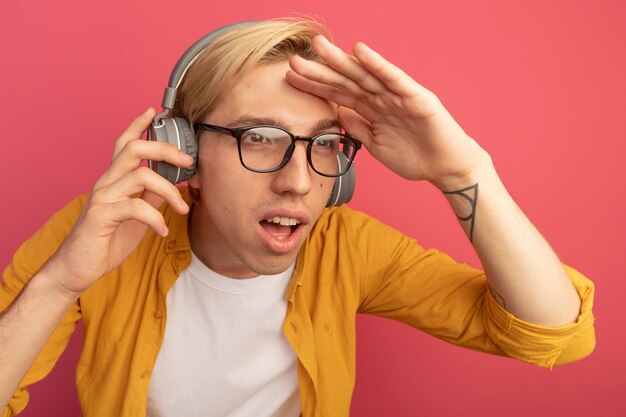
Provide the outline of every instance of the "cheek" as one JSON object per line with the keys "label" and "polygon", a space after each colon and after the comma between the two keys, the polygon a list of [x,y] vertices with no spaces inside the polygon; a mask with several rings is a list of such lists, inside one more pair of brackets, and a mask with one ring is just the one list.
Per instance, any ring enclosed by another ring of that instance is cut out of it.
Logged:
{"label": "cheek", "polygon": [[251,209],[267,192],[268,185],[263,181],[270,178],[260,174],[255,174],[242,167],[238,160],[229,160],[228,156],[221,153],[212,153],[201,166],[200,179],[205,201],[210,207],[212,215],[220,214],[229,217],[233,215],[240,217]]}
{"label": "cheek", "polygon": [[198,174],[204,190],[210,193],[224,193],[234,188],[231,184],[236,184],[242,174],[236,150],[230,149],[226,146],[208,145],[200,148]]}
{"label": "cheek", "polygon": [[321,207],[324,208],[329,198],[335,183],[335,180],[331,178],[325,178],[319,182],[318,186],[313,189],[318,190],[313,194],[316,194],[316,200],[318,200]]}

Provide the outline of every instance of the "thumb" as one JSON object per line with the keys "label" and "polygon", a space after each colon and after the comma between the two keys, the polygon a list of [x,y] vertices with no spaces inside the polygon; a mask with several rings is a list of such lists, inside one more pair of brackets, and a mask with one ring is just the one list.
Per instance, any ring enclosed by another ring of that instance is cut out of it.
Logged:
{"label": "thumb", "polygon": [[355,111],[345,107],[339,106],[337,112],[339,125],[344,128],[346,132],[360,141],[367,147],[373,141],[373,136],[370,123]]}

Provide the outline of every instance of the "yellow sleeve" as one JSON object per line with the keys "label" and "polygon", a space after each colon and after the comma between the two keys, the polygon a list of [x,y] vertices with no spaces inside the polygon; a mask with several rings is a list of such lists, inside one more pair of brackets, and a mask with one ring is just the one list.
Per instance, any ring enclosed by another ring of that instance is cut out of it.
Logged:
{"label": "yellow sleeve", "polygon": [[414,240],[366,215],[358,214],[350,217],[354,232],[353,238],[361,260],[361,291],[359,312],[372,314],[393,319],[405,323],[446,341],[462,347],[514,358],[547,368],[581,359],[591,353],[595,345],[592,313],[593,283],[570,267],[566,269],[583,302],[578,322],[556,328],[540,326],[525,322],[515,317],[496,302],[487,288],[484,272],[466,264],[458,263],[444,253],[431,249],[424,249]]}
{"label": "yellow sleeve", "polygon": [[[594,317],[592,311],[594,288],[593,283],[581,274],[572,268],[564,265],[567,272],[581,299],[581,309],[577,322],[557,327],[549,327],[538,325],[520,320],[497,303],[488,290],[486,300],[488,315],[493,319],[487,322],[488,330],[500,348],[510,356],[544,367],[551,369],[556,365],[566,364],[586,357],[595,349]],[[522,356],[517,352],[523,352]]]}
{"label": "yellow sleeve", "polygon": [[[74,200],[56,214],[37,232],[24,243],[20,247],[15,254],[12,261],[3,272],[3,281],[0,287],[0,311],[5,310],[18,295],[31,278],[56,251],[70,232],[84,205],[87,197],[83,196]],[[3,412],[2,417],[12,416],[20,412],[25,408],[29,398],[27,386],[44,378],[52,369],[67,345],[80,317],[80,309],[79,304],[75,303],[65,316],[50,338],[46,345],[21,383],[19,388]]]}

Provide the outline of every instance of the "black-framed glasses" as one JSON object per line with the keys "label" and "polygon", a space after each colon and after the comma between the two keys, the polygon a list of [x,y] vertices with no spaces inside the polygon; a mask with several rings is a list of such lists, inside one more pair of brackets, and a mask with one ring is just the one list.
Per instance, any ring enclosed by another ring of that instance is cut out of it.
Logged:
{"label": "black-framed glasses", "polygon": [[[203,123],[194,124],[195,131],[202,129],[227,135],[234,137],[237,141],[240,162],[247,169],[254,172],[265,173],[278,171],[288,163],[295,149],[296,141],[302,141],[307,142],[307,160],[312,169],[318,174],[328,177],[339,177],[347,172],[357,152],[361,146],[361,142],[351,136],[337,132],[322,132],[310,137],[294,135],[281,127],[269,125],[259,125],[235,128],[229,128]],[[344,155],[348,163],[339,163],[340,154]]]}

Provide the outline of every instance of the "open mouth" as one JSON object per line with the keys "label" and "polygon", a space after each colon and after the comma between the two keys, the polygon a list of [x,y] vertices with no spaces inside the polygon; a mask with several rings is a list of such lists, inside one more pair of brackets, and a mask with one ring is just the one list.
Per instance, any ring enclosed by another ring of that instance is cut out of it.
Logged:
{"label": "open mouth", "polygon": [[279,216],[275,216],[264,220],[260,222],[261,226],[266,231],[276,239],[280,241],[287,239],[300,225],[300,220],[293,218],[283,217]]}

